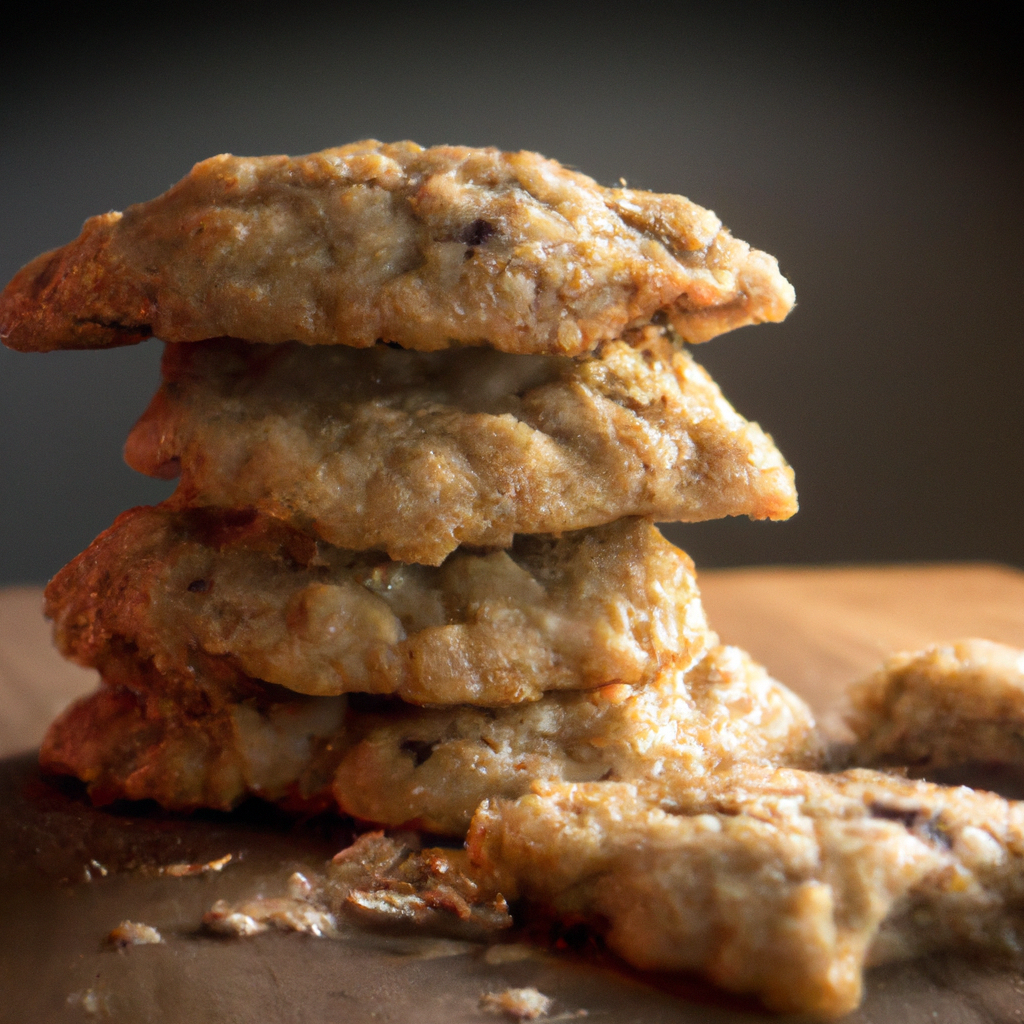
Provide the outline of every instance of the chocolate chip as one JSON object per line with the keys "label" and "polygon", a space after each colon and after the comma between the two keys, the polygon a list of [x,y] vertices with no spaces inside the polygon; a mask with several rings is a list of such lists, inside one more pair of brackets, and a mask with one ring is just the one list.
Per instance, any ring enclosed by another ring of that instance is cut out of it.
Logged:
{"label": "chocolate chip", "polygon": [[919,811],[890,807],[877,803],[870,803],[868,810],[873,817],[887,820],[900,822],[908,829],[912,828],[918,816]]}
{"label": "chocolate chip", "polygon": [[488,221],[481,219],[477,219],[465,228],[463,232],[462,239],[467,246],[474,247],[484,244],[495,232],[495,227]]}
{"label": "chocolate chip", "polygon": [[210,589],[210,585],[209,581],[200,578],[192,581],[188,584],[187,589],[190,593],[206,593]]}

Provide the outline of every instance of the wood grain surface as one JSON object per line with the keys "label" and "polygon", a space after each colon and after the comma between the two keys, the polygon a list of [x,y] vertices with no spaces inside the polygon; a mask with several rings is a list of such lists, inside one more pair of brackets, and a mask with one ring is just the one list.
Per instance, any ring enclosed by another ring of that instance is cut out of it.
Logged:
{"label": "wood grain surface", "polygon": [[0,590],[0,757],[20,753],[38,746],[48,723],[70,702],[94,688],[98,680],[97,674],[64,660],[53,647],[50,628],[42,613],[42,592],[41,588],[21,587]]}
{"label": "wood grain surface", "polygon": [[889,654],[968,637],[980,637],[1024,648],[1024,572],[999,565],[981,564],[865,567],[743,569],[704,573],[699,579],[709,619],[724,641],[745,647],[778,678],[807,699],[827,732],[838,733],[838,714],[847,685],[874,670]]}

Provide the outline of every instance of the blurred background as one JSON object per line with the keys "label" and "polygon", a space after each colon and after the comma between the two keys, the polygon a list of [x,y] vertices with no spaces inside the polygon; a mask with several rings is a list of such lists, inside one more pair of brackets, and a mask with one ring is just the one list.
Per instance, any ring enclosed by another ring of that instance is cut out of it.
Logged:
{"label": "blurred background", "polygon": [[[153,197],[211,154],[303,153],[365,137],[536,149],[609,184],[624,176],[633,187],[684,194],[717,212],[736,235],[776,255],[798,291],[798,307],[784,325],[742,329],[695,351],[737,408],[769,430],[796,470],[802,509],[788,524],[725,522],[666,528],[702,567],[744,564],[989,559],[1024,566],[1024,329],[1024,149],[1018,28],[1012,4],[934,8],[927,21],[863,5],[846,14],[763,5],[630,3],[606,14],[593,5],[320,5],[128,6],[39,2],[0,32],[0,278],[6,281],[35,254],[73,239],[87,216]],[[26,355],[0,350],[0,584],[44,581],[127,506],[159,500],[170,487],[132,474],[119,459],[124,437],[156,387],[160,345],[151,343],[113,351]]]}

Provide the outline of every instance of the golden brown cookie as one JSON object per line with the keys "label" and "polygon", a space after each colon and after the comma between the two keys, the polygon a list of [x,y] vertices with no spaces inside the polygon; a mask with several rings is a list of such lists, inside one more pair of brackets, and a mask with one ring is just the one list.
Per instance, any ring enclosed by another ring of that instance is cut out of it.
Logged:
{"label": "golden brown cookie", "polygon": [[880,670],[851,688],[849,693],[850,709],[847,720],[857,739],[849,757],[858,765],[886,764],[908,766],[921,770],[979,763],[1024,768],[1024,651],[982,639],[964,639],[951,644],[936,645],[921,651],[898,654],[887,660]]}
{"label": "golden brown cookie", "polygon": [[774,259],[733,238],[714,214],[680,197],[606,187],[535,153],[364,141],[302,157],[240,158],[222,154],[197,164],[188,176],[155,200],[89,219],[77,241],[37,258],[18,273],[0,297],[0,339],[13,348],[31,351],[131,344],[154,334],[175,343],[229,335],[251,341],[370,346],[380,339],[427,351],[458,345],[488,345],[506,352],[576,355],[660,314],[688,341],[698,342],[746,324],[783,319],[795,298]]}
{"label": "golden brown cookie", "polygon": [[516,533],[551,533],[605,524],[628,514],[663,520],[697,521],[742,514],[755,518],[785,519],[797,510],[792,472],[767,435],[736,413],[704,370],[653,328],[583,358],[513,356],[482,349],[420,354],[379,346],[369,351],[295,345],[261,346],[226,340],[167,347],[161,389],[127,440],[126,459],[136,470],[162,478],[182,474],[174,504],[232,508],[253,506],[342,548],[383,550],[401,561],[438,564],[460,544],[507,547]]}
{"label": "golden brown cookie", "polygon": [[612,684],[587,692],[549,693],[535,702],[497,709],[462,706],[439,709],[418,708],[392,699],[373,710],[339,697],[308,698],[231,673],[215,659],[197,658],[191,674],[162,674],[127,653],[106,660],[102,688],[65,712],[49,730],[42,751],[43,767],[86,780],[94,800],[151,799],[172,810],[201,806],[227,809],[249,794],[292,805],[331,805],[362,820],[389,827],[408,826],[463,837],[477,807],[485,798],[521,796],[535,781],[654,780],[670,774],[676,785],[701,786],[714,773],[739,763],[814,766],[822,751],[808,707],[738,648],[719,646],[688,671],[670,667],[644,687]]}
{"label": "golden brown cookie", "polygon": [[745,765],[690,790],[667,783],[538,783],[527,797],[486,802],[476,814],[469,836],[470,855],[495,889],[511,900],[522,896],[573,919],[588,918],[605,932],[609,946],[631,963],[644,969],[697,971],[724,988],[757,995],[771,1009],[838,1017],[859,1003],[864,965],[938,949],[971,946],[1012,953],[1019,949],[1024,868],[1024,805],[965,788],[947,788],[863,770],[836,775]]}
{"label": "golden brown cookie", "polygon": [[333,793],[341,809],[362,819],[389,826],[412,825],[439,833],[463,836],[477,805],[487,797],[515,797],[527,792],[535,780],[587,781],[609,779],[630,781],[657,777],[666,772],[695,781],[736,761],[813,767],[821,751],[808,706],[737,647],[718,646],[690,669],[670,667],[645,686],[631,687],[615,684],[587,692],[549,694],[534,703],[495,710],[467,707],[439,709],[390,708],[375,715],[353,711],[348,720],[350,746],[334,776]]}
{"label": "golden brown cookie", "polygon": [[217,513],[202,509],[178,511],[160,506],[130,510],[52,580],[45,594],[58,646],[70,659],[102,669],[109,654],[126,647],[164,673],[188,673],[198,654],[225,659],[240,674],[314,696],[356,691],[396,695],[417,704],[468,703],[495,706],[536,699],[546,690],[591,688],[615,681],[635,685],[653,679],[667,663],[692,664],[713,641],[702,610],[691,561],[645,520],[632,519],[556,537],[518,537],[510,551],[456,551],[438,568],[394,563],[381,554],[336,549],[255,512]]}

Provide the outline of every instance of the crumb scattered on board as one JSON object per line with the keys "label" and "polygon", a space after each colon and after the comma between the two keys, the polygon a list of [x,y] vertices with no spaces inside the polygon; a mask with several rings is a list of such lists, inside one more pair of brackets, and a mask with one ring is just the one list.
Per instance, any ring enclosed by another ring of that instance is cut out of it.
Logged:
{"label": "crumb scattered on board", "polygon": [[153,944],[163,944],[164,941],[159,931],[154,927],[141,923],[124,920],[106,936],[108,943],[121,949],[129,946]]}
{"label": "crumb scattered on board", "polygon": [[77,991],[68,995],[66,1002],[69,1007],[79,1007],[90,1016],[109,1015],[109,997],[104,993],[89,988],[82,991]]}
{"label": "crumb scattered on board", "polygon": [[337,933],[336,922],[331,914],[317,909],[304,901],[289,897],[275,898],[256,897],[235,907],[219,899],[203,917],[203,925],[209,930],[219,934],[240,937],[248,937],[266,932],[272,927],[312,935],[316,937],[334,937]]}
{"label": "crumb scattered on board", "polygon": [[233,858],[233,854],[228,854],[223,857],[203,863],[177,863],[156,868],[155,873],[162,876],[179,877],[189,877],[212,872],[220,872]]}
{"label": "crumb scattered on board", "polygon": [[324,937],[337,937],[341,920],[351,919],[360,924],[442,929],[450,934],[446,937],[476,941],[509,927],[512,921],[504,898],[479,886],[468,873],[465,850],[415,849],[399,839],[378,831],[364,834],[327,864],[324,873],[311,879],[296,871],[288,880],[287,896],[272,898],[261,896],[233,905],[219,899],[203,918],[204,926],[215,933],[239,937],[258,935],[272,927]]}
{"label": "crumb scattered on board", "polygon": [[480,1008],[498,1014],[503,1014],[515,1020],[533,1020],[547,1015],[554,1001],[534,987],[510,988],[498,993],[485,993],[480,1000]]}
{"label": "crumb scattered on board", "polygon": [[97,872],[100,876],[105,877],[108,875],[108,870],[105,866],[95,859],[91,859],[88,864],[83,869],[83,875],[84,881],[89,882],[93,881],[93,871]]}
{"label": "crumb scattered on board", "polygon": [[294,872],[288,880],[288,896],[276,898],[257,897],[233,906],[224,900],[217,900],[203,918],[203,926],[218,934],[240,937],[248,937],[266,932],[272,927],[287,931],[294,931],[319,937],[336,937],[337,925],[334,915],[315,906],[310,901],[313,894],[313,886],[301,872]]}

